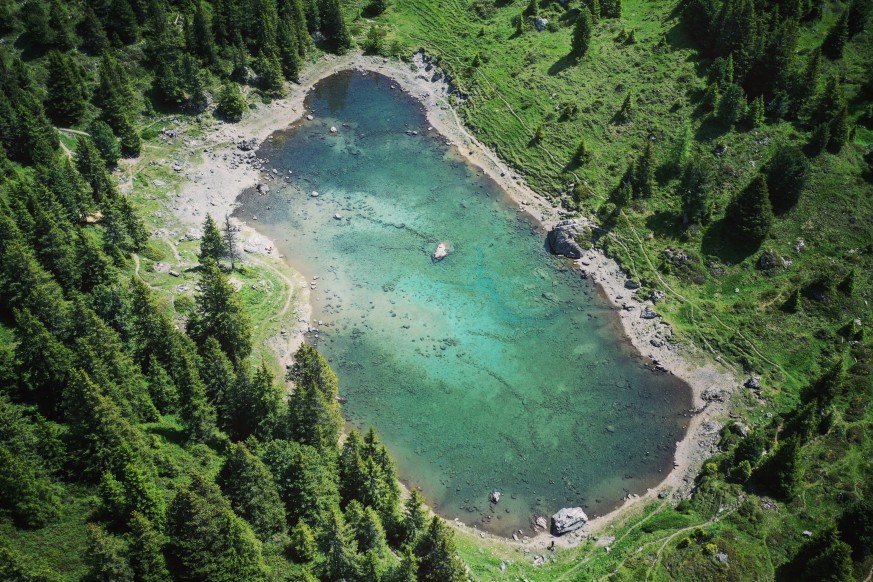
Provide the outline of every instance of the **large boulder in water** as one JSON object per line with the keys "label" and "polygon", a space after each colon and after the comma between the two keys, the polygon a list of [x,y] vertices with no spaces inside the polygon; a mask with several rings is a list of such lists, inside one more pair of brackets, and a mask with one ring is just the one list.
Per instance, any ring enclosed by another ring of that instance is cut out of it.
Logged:
{"label": "large boulder in water", "polygon": [[576,237],[587,229],[586,221],[581,220],[570,219],[559,222],[548,234],[548,240],[552,253],[574,259],[582,258],[583,250],[576,241]]}
{"label": "large boulder in water", "polygon": [[589,519],[581,507],[575,507],[573,508],[564,508],[560,510],[552,516],[552,534],[559,536],[574,531],[584,526]]}

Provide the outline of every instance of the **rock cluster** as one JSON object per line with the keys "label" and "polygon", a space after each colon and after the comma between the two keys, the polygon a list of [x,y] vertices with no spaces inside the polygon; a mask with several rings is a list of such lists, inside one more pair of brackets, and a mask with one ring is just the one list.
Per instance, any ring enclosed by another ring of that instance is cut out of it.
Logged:
{"label": "rock cluster", "polygon": [[552,253],[574,259],[582,258],[583,250],[580,245],[576,242],[576,237],[587,230],[587,221],[580,219],[569,219],[560,222],[548,233],[547,237]]}
{"label": "rock cluster", "polygon": [[581,507],[574,507],[572,508],[564,508],[560,510],[552,516],[552,533],[559,536],[576,530],[584,526],[589,519]]}

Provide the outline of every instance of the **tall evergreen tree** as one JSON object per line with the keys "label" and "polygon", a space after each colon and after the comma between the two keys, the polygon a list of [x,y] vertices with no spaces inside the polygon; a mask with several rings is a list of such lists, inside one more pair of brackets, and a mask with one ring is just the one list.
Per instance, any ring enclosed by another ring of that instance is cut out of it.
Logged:
{"label": "tall evergreen tree", "polygon": [[106,122],[98,119],[91,123],[88,128],[91,140],[99,152],[101,157],[108,167],[115,167],[121,156],[121,148],[117,138],[112,129]]}
{"label": "tall evergreen tree", "polygon": [[769,197],[775,212],[783,213],[790,209],[796,204],[805,185],[809,167],[808,160],[799,147],[792,145],[785,145],[779,144],[776,152],[765,168]]}
{"label": "tall evergreen tree", "polygon": [[210,336],[204,342],[200,349],[200,355],[199,372],[204,384],[206,396],[211,404],[215,407],[219,417],[219,426],[226,431],[230,429],[234,411],[229,401],[232,392],[237,381],[237,377],[232,364],[216,339]]}
{"label": "tall evergreen tree", "polygon": [[352,39],[347,27],[343,13],[340,4],[338,0],[320,0],[318,11],[320,22],[322,32],[329,41],[329,45],[332,51],[338,54],[345,54],[353,47]]}
{"label": "tall evergreen tree", "polygon": [[199,258],[200,262],[203,263],[208,260],[218,263],[225,253],[225,245],[223,237],[219,231],[211,215],[207,214],[203,228],[203,234],[201,238]]}
{"label": "tall evergreen tree", "polygon": [[54,122],[64,126],[74,124],[80,120],[87,107],[88,93],[87,86],[85,82],[84,73],[71,57],[54,51],[49,54],[47,62],[46,95],[45,107],[47,113]]}
{"label": "tall evergreen tree", "polygon": [[228,457],[217,478],[218,483],[229,500],[233,511],[248,522],[257,536],[263,541],[270,541],[285,532],[285,513],[270,471],[259,458],[253,455],[245,444],[239,443],[231,446]]}
{"label": "tall evergreen tree", "polygon": [[732,230],[731,236],[736,239],[738,243],[751,246],[760,244],[769,233],[774,217],[765,179],[759,174],[736,196],[729,206],[725,216],[725,220]]}
{"label": "tall evergreen tree", "polygon": [[228,412],[227,426],[230,437],[242,441],[252,435],[260,439],[269,438],[274,432],[279,420],[279,409],[281,401],[281,395],[271,373],[263,363],[252,375],[247,369],[241,370],[227,398],[226,408]]}
{"label": "tall evergreen tree", "polygon": [[134,574],[126,558],[128,548],[120,538],[108,533],[100,527],[94,524],[88,524],[88,535],[89,541],[86,558],[89,568],[89,579],[98,582],[134,582]]}
{"label": "tall evergreen tree", "polygon": [[326,557],[323,566],[323,576],[329,580],[356,579],[358,575],[360,558],[357,552],[357,545],[352,533],[344,522],[343,518],[339,511],[334,511],[327,522],[322,542],[322,551]]}
{"label": "tall evergreen tree", "polygon": [[418,580],[422,582],[463,582],[467,579],[465,567],[457,553],[453,537],[453,532],[442,521],[438,516],[434,516],[428,528],[419,541],[416,548],[416,554],[419,559]]}
{"label": "tall evergreen tree", "polygon": [[214,261],[207,261],[201,268],[199,287],[199,292],[195,297],[196,310],[187,323],[188,334],[201,346],[210,335],[216,339],[235,366],[239,367],[252,350],[252,326],[251,321],[238,296]]}
{"label": "tall evergreen tree", "polygon": [[684,167],[680,181],[679,189],[682,201],[682,223],[686,225],[693,224],[706,224],[712,216],[712,191],[714,180],[714,173],[710,164],[699,155],[695,155]]}
{"label": "tall evergreen tree", "polygon": [[146,517],[139,513],[132,513],[128,526],[130,530],[128,545],[128,559],[136,582],[170,582],[172,579],[167,568],[163,552],[164,541],[160,533]]}
{"label": "tall evergreen tree", "polygon": [[299,442],[310,445],[322,451],[335,451],[343,421],[337,401],[338,391],[338,379],[324,358],[313,348],[304,344],[295,355],[295,362],[288,372],[287,379],[294,382],[295,388],[288,402],[288,428],[292,437]]}
{"label": "tall evergreen tree", "polygon": [[571,42],[571,54],[577,61],[585,55],[590,45],[593,28],[591,16],[588,10],[583,9],[579,11],[574,27]]}

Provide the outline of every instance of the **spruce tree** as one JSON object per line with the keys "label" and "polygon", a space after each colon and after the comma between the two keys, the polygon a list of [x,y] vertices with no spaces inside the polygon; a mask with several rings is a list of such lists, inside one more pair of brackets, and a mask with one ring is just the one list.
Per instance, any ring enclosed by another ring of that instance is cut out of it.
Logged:
{"label": "spruce tree", "polygon": [[682,221],[683,225],[696,224],[707,224],[712,215],[712,191],[714,180],[714,173],[710,163],[696,154],[684,167],[680,181],[679,190],[682,201]]}
{"label": "spruce tree", "polygon": [[253,455],[245,444],[239,443],[231,446],[227,459],[217,477],[217,482],[228,499],[234,512],[248,522],[259,539],[266,542],[274,539],[285,531],[285,512],[270,471],[259,458]]}
{"label": "spruce tree", "polygon": [[161,414],[170,414],[176,411],[178,406],[178,391],[170,376],[165,369],[159,362],[155,361],[150,365],[147,377],[150,397]]}
{"label": "spruce tree", "polygon": [[210,335],[216,339],[235,366],[240,366],[245,358],[250,354],[252,346],[252,326],[250,318],[237,294],[228,282],[225,276],[214,261],[208,260],[201,267],[199,292],[195,297],[195,313],[188,319],[187,330],[190,336],[201,346]]}
{"label": "spruce tree", "polygon": [[246,106],[244,97],[236,84],[229,81],[223,84],[217,98],[216,109],[216,113],[230,121],[239,121],[242,117]]}
{"label": "spruce tree", "polygon": [[732,83],[724,87],[720,99],[719,97],[716,116],[725,126],[730,127],[739,121],[746,115],[747,105],[745,93],[739,85]]}
{"label": "spruce tree", "polygon": [[654,192],[654,176],[655,168],[654,149],[651,141],[647,141],[644,151],[635,164],[633,185],[635,197],[640,198],[650,198]]}
{"label": "spruce tree", "polygon": [[388,8],[389,4],[389,0],[371,0],[369,4],[367,5],[366,10],[367,13],[372,16],[377,16],[383,14]]}
{"label": "spruce tree", "polygon": [[601,9],[599,0],[589,0],[588,4],[588,8],[591,13],[592,23],[596,24],[601,16]]}
{"label": "spruce tree", "polygon": [[110,126],[105,122],[101,120],[96,120],[88,127],[91,140],[99,152],[101,157],[108,167],[115,167],[121,156],[121,148],[119,142]]}
{"label": "spruce tree", "polygon": [[765,167],[769,195],[774,211],[778,213],[783,213],[791,209],[797,202],[806,183],[809,167],[809,162],[798,146],[778,144],[774,155]]}
{"label": "spruce tree", "polygon": [[163,552],[164,541],[160,533],[146,517],[136,511],[132,515],[128,525],[130,532],[128,536],[128,559],[136,582],[170,582],[172,579],[167,568]]}
{"label": "spruce tree", "polygon": [[416,554],[419,559],[418,580],[422,582],[463,582],[467,580],[465,567],[457,553],[452,531],[438,516],[434,516],[428,528],[419,541],[416,548]]}
{"label": "spruce tree", "polygon": [[46,94],[45,108],[48,115],[58,125],[67,126],[77,123],[81,118],[86,110],[88,98],[88,92],[83,73],[75,62],[70,57],[54,51],[49,54],[47,62]]}
{"label": "spruce tree", "polygon": [[424,500],[418,489],[412,489],[409,497],[404,503],[403,517],[401,523],[403,543],[414,548],[420,537],[425,531],[428,525],[428,513],[424,505]]}
{"label": "spruce tree", "polygon": [[194,54],[201,58],[206,65],[211,67],[218,63],[218,56],[211,24],[208,16],[203,7],[202,3],[198,3],[196,12],[195,12],[191,29],[191,40],[189,43]]}
{"label": "spruce tree", "polygon": [[337,400],[338,392],[338,380],[326,361],[314,348],[304,344],[295,355],[295,361],[289,371],[286,379],[294,382],[295,388],[288,402],[288,427],[294,439],[322,451],[335,451],[343,421]]}
{"label": "spruce tree", "polygon": [[119,140],[122,154],[126,157],[138,157],[142,149],[142,140],[134,125],[129,119],[126,118],[119,129]]}
{"label": "spruce tree", "polygon": [[844,10],[838,19],[829,31],[821,45],[822,53],[831,60],[837,60],[841,58],[846,44],[849,38],[849,29],[848,22],[849,10]]}
{"label": "spruce tree", "polygon": [[590,45],[593,27],[591,16],[588,10],[583,9],[579,11],[574,28],[571,41],[571,56],[578,61],[586,54]]}
{"label": "spruce tree", "polygon": [[766,182],[762,175],[758,174],[734,199],[729,206],[724,219],[731,229],[731,236],[738,244],[753,246],[759,245],[769,233],[774,220],[773,210],[769,198]]}
{"label": "spruce tree", "polygon": [[237,582],[241,580],[259,582],[267,580],[261,544],[246,522],[234,514],[228,501],[221,493],[217,486],[195,472],[191,485],[178,491],[169,507],[167,533],[170,540],[167,549],[169,570],[180,580],[207,580],[219,582]]}
{"label": "spruce tree", "polygon": [[278,26],[277,35],[278,48],[283,74],[286,80],[295,81],[298,79],[300,71],[300,54],[299,41],[295,29],[287,22],[283,20]]}
{"label": "spruce tree", "polygon": [[292,528],[290,535],[290,541],[288,546],[291,559],[298,564],[302,564],[310,562],[316,557],[317,548],[314,533],[304,520],[299,520],[296,525]]}
{"label": "spruce tree", "polygon": [[864,30],[866,23],[871,11],[871,3],[867,0],[852,0],[848,8],[848,37],[852,38]]}
{"label": "spruce tree", "polygon": [[84,10],[84,14],[79,27],[79,34],[82,40],[81,47],[85,52],[93,56],[98,55],[109,47],[109,40],[102,23],[91,6],[86,3]]}
{"label": "spruce tree", "polygon": [[831,121],[829,125],[828,138],[827,148],[833,153],[839,153],[844,145],[849,141],[850,133],[847,104],[843,102],[843,105],[836,115]]}
{"label": "spruce tree", "polygon": [[800,439],[796,436],[792,436],[778,446],[775,451],[770,454],[754,475],[755,479],[775,495],[783,499],[790,499],[795,493],[800,481]]}
{"label": "spruce tree", "polygon": [[89,522],[87,526],[88,540],[88,546],[86,556],[86,561],[89,567],[89,579],[98,582],[134,582],[134,574],[126,558],[128,551],[126,544],[119,538],[108,533],[99,526]]}
{"label": "spruce tree", "polygon": [[817,156],[824,152],[825,149],[830,141],[830,128],[828,123],[819,123],[813,130],[807,145],[807,150],[810,156],[813,157]]}
{"label": "spruce tree", "polygon": [[263,363],[252,375],[247,369],[241,370],[227,398],[226,408],[227,412],[227,429],[232,439],[242,440],[252,436],[264,440],[273,434],[278,423],[281,398],[280,392],[274,381],[272,374]]}
{"label": "spruce tree", "polygon": [[231,362],[216,339],[210,336],[204,342],[200,348],[199,369],[200,376],[203,380],[206,396],[211,405],[215,408],[218,414],[219,426],[226,431],[230,429],[233,413],[229,400],[231,394],[237,381],[237,377]]}
{"label": "spruce tree", "polygon": [[223,237],[219,231],[217,225],[208,213],[203,225],[203,234],[200,241],[200,252],[198,257],[202,265],[208,260],[218,263],[225,253],[225,243]]}
{"label": "spruce tree", "polygon": [[753,100],[751,105],[748,110],[748,118],[750,126],[757,128],[763,126],[765,121],[765,106],[763,96],[759,95]]}
{"label": "spruce tree", "polygon": [[334,511],[328,519],[322,541],[322,552],[325,556],[325,560],[322,566],[324,577],[329,580],[358,579],[360,557],[357,552],[357,545],[353,536],[339,511]]}
{"label": "spruce tree", "polygon": [[329,41],[329,45],[332,51],[341,55],[347,53],[352,47],[352,39],[347,27],[340,4],[338,0],[321,0],[318,10],[321,26],[321,31]]}

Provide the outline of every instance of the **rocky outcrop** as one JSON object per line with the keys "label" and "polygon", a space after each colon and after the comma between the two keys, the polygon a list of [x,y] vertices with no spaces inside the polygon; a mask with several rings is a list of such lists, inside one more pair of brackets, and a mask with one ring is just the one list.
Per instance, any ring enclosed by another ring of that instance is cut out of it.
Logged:
{"label": "rocky outcrop", "polygon": [[434,262],[438,262],[442,260],[449,255],[449,249],[447,244],[441,241],[437,246],[432,255],[432,259]]}
{"label": "rocky outcrop", "polygon": [[578,259],[582,257],[583,251],[581,247],[576,241],[576,237],[586,231],[587,227],[587,221],[570,219],[559,222],[548,234],[548,240],[552,254],[561,255],[573,259]]}
{"label": "rocky outcrop", "polygon": [[560,510],[552,516],[552,534],[559,536],[574,531],[584,526],[589,519],[581,507],[575,507],[573,508],[564,508]]}

